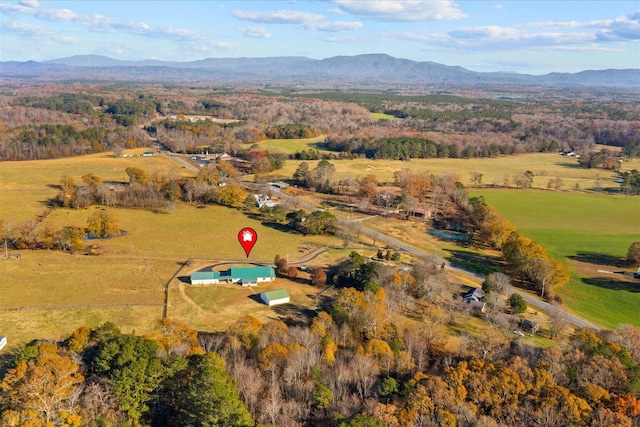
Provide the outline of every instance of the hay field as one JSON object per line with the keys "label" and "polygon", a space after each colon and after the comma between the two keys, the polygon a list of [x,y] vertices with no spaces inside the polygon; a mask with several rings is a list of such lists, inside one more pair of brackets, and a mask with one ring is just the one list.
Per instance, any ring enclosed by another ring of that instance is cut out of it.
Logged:
{"label": "hay field", "polygon": [[0,188],[42,188],[51,185],[57,185],[64,174],[80,181],[83,175],[91,173],[105,180],[121,181],[128,182],[128,177],[125,171],[126,167],[137,167],[145,170],[150,174],[154,172],[168,175],[172,173],[180,175],[193,176],[193,172],[176,167],[176,163],[167,156],[159,154],[149,157],[139,156],[150,149],[139,148],[141,149],[124,150],[126,155],[139,157],[114,157],[112,152],[108,152],[68,158],[14,162],[0,162]]}
{"label": "hay field", "polygon": [[48,210],[49,200],[54,197],[59,192],[54,188],[24,188],[20,189],[0,189],[0,219],[4,219],[9,227],[34,219],[37,216]]}
{"label": "hay field", "polygon": [[[212,330],[216,315],[203,322],[199,317],[200,311],[182,300],[184,296],[173,291],[191,271],[217,260],[245,260],[246,256],[237,240],[237,232],[244,227],[253,227],[260,237],[248,261],[272,264],[275,254],[289,257],[291,261],[308,255],[312,249],[340,243],[337,239],[325,236],[303,236],[274,229],[248,217],[239,211],[219,206],[195,207],[179,203],[175,210],[168,214],[157,214],[142,210],[116,208],[108,210],[118,217],[125,235],[109,239],[86,241],[95,247],[98,256],[74,255],[57,251],[21,251],[22,257],[18,260],[0,262],[0,309],[49,308],[48,310],[0,311],[0,331],[13,343],[25,342],[26,338],[58,336],[86,323],[94,326],[105,321],[113,321],[125,330],[145,331],[163,314],[161,306],[118,307],[122,304],[150,304],[161,305],[164,301],[164,286],[180,268],[187,259],[194,258],[194,264],[182,270],[170,285],[170,307],[178,307],[169,314]],[[55,209],[43,222],[58,227],[66,225],[83,225],[90,214],[101,207],[93,207],[81,210]],[[55,309],[62,306],[83,307],[97,304],[114,304],[116,307]],[[74,312],[81,313],[81,320],[70,322],[66,320]],[[132,318],[131,312],[139,313],[140,318]],[[24,319],[24,324],[15,328],[20,319]],[[251,303],[249,313],[255,307]]]}
{"label": "hay field", "polygon": [[[277,139],[265,140],[258,143],[260,147],[277,151],[287,154],[291,154],[305,150],[311,149],[322,152],[329,152],[321,147],[326,138],[325,134],[317,137],[304,139]],[[248,144],[247,149],[248,147],[253,144]]]}
{"label": "hay field", "polygon": [[[463,184],[468,186],[473,172],[483,173],[483,185],[502,185],[505,175],[521,174],[528,170],[534,173],[533,188],[546,188],[548,181],[558,175],[564,182],[562,189],[572,189],[577,183],[582,190],[594,189],[598,179],[603,189],[611,188],[618,189],[620,185],[613,181],[618,177],[615,172],[598,169],[579,168],[575,159],[551,153],[535,153],[493,158],[461,159],[413,159],[406,161],[379,159],[330,160],[336,169],[335,175],[337,179],[350,177],[354,178],[363,177],[370,174],[376,175],[380,182],[393,182],[393,173],[406,168],[418,172],[426,172],[434,174],[450,173],[458,177]],[[284,168],[273,172],[274,175],[291,177],[301,161],[288,160]],[[623,163],[623,170],[640,169],[640,158],[633,161]],[[310,168],[314,168],[318,161],[308,161]]]}
{"label": "hay field", "polygon": [[494,206],[500,213],[517,227],[518,231],[542,245],[553,256],[563,260],[572,270],[572,280],[558,291],[566,306],[577,314],[605,327],[614,327],[622,322],[640,325],[638,310],[640,303],[640,281],[619,274],[603,273],[598,271],[624,271],[621,261],[632,242],[640,240],[640,199],[636,197],[608,196],[599,194],[522,190],[486,190],[473,190],[474,195],[483,195],[488,204]]}

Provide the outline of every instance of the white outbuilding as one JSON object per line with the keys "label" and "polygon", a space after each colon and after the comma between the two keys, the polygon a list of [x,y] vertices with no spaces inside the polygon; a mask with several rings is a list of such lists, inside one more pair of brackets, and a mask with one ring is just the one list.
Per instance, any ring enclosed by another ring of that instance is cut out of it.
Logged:
{"label": "white outbuilding", "polygon": [[260,293],[260,297],[268,306],[272,306],[289,303],[290,301],[290,297],[286,289],[279,289],[275,290]]}

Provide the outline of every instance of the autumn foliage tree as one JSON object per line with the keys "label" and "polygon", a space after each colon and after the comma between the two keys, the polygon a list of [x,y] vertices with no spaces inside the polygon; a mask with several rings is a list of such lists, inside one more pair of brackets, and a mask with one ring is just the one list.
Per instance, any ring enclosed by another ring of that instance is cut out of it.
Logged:
{"label": "autumn foliage tree", "polygon": [[112,237],[120,234],[120,221],[116,216],[109,212],[104,210],[102,210],[93,213],[87,220],[86,228],[89,235],[99,238]]}

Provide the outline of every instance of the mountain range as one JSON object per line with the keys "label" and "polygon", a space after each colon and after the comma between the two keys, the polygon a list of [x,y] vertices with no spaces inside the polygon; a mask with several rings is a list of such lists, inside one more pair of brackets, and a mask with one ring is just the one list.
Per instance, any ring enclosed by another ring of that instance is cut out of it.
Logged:
{"label": "mountain range", "polygon": [[68,79],[163,82],[240,83],[283,84],[347,84],[370,85],[392,84],[419,85],[506,85],[604,87],[640,87],[640,69],[627,69],[589,70],[576,73],[552,73],[544,75],[533,75],[508,72],[476,72],[457,66],[451,66],[430,62],[420,62],[393,57],[385,54],[366,54],[353,56],[339,56],[318,60],[304,57],[226,58],[211,58],[187,62],[180,62],[153,60],[127,61],[99,55],[80,55],[40,62],[30,61],[22,62],[10,61],[0,62],[0,78],[55,81]]}

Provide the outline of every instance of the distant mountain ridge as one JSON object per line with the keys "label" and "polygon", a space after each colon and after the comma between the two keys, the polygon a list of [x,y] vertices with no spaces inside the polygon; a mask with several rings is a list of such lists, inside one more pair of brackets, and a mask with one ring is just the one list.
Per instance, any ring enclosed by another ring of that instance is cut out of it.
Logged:
{"label": "distant mountain ridge", "polygon": [[432,62],[420,62],[394,57],[384,54],[366,54],[353,56],[338,56],[318,60],[305,57],[223,58],[210,58],[186,62],[164,61],[151,59],[136,61],[120,60],[100,55],[79,55],[41,62],[30,61],[24,62],[1,62],[0,78],[45,79],[49,80],[74,79],[137,81],[247,82],[280,83],[331,83],[382,84],[386,83],[420,85],[436,84],[441,85],[514,85],[632,87],[640,87],[640,69],[606,70],[588,70],[576,73],[554,73],[538,76],[505,72],[475,72],[459,66],[450,66]]}

